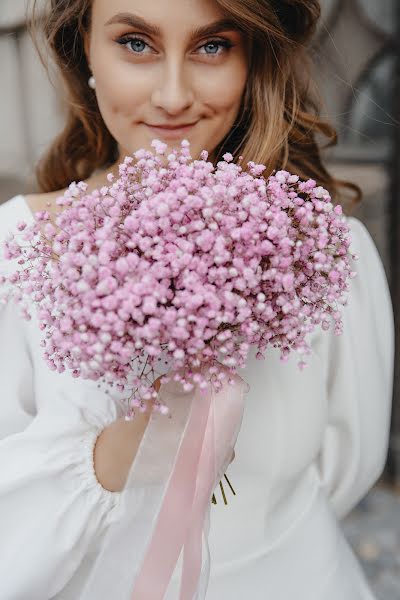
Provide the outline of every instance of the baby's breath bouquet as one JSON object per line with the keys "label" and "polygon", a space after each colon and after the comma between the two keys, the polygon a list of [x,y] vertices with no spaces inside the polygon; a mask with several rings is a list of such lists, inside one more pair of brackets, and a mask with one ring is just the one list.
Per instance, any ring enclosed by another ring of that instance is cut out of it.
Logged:
{"label": "baby's breath bouquet", "polygon": [[[351,276],[349,228],[340,205],[334,206],[328,192],[312,180],[301,181],[298,176],[282,170],[263,178],[265,166],[249,162],[245,171],[228,152],[215,167],[204,150],[200,160],[192,160],[188,140],[166,157],[167,144],[153,139],[154,153],[141,148],[119,166],[119,177],[108,174],[108,185],[89,193],[85,182],[73,183],[55,203],[61,208],[54,222],[49,211],[36,212],[33,226],[21,221],[5,243],[5,258],[18,259],[20,268],[0,280],[6,290],[23,304],[23,316],[31,318],[27,297],[33,300],[44,337],[42,343],[48,368],[62,372],[69,368],[74,376],[104,381],[126,392],[126,418],[133,418],[136,410],[145,411],[151,400],[151,410],[169,413],[154,389],[156,360],[163,353],[172,361],[171,371],[162,377],[161,384],[172,377],[190,392],[197,384],[205,393],[210,383],[218,392],[224,379],[233,384],[233,375],[245,365],[251,345],[257,347],[257,359],[264,359],[268,347],[279,348],[283,362],[293,350],[299,354],[299,368],[306,366],[305,357],[310,351],[306,336],[318,325],[327,330],[333,322],[336,334],[342,330],[340,305],[345,305]],[[204,373],[200,366],[209,366]]]}

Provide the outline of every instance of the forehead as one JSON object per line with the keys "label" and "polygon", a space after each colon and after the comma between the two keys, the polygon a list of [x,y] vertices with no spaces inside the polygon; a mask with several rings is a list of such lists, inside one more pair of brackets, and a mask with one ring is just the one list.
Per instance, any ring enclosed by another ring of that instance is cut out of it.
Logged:
{"label": "forehead", "polygon": [[132,14],[139,17],[156,26],[161,32],[173,29],[178,30],[187,27],[204,25],[223,18],[226,14],[215,0],[111,0],[93,0],[92,7],[92,20],[94,26],[104,26],[110,20],[118,14]]}

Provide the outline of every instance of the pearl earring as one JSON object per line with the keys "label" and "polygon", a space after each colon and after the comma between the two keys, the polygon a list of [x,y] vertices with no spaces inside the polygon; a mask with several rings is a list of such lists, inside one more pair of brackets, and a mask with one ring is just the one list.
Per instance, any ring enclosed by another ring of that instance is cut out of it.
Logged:
{"label": "pearl earring", "polygon": [[96,85],[96,82],[94,77],[93,75],[89,78],[88,83],[89,87],[93,89],[95,89]]}

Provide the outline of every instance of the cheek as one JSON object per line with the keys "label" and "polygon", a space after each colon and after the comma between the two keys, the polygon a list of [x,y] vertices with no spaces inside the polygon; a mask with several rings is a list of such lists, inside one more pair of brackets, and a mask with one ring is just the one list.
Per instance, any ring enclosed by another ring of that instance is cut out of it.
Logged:
{"label": "cheek", "polygon": [[138,73],[133,72],[132,67],[128,62],[122,60],[111,51],[103,52],[99,51],[96,55],[96,60],[92,62],[93,68],[96,72],[96,91],[100,109],[105,111],[111,115],[116,115],[120,114],[127,115],[132,114],[136,106],[138,106],[149,96],[149,86],[146,77],[142,77],[140,72]]}
{"label": "cheek", "polygon": [[100,109],[108,113],[112,116],[132,116],[135,112],[135,108],[140,107],[143,102],[148,98],[148,92],[144,86],[137,79],[133,79],[131,74],[131,78],[121,77],[122,78],[107,79],[102,76],[101,81],[97,82],[97,96]]}
{"label": "cheek", "polygon": [[245,88],[247,77],[247,70],[243,67],[238,66],[234,67],[229,67],[203,79],[201,83],[201,92],[198,97],[202,97],[204,101],[216,110],[225,110],[234,109],[239,104]]}

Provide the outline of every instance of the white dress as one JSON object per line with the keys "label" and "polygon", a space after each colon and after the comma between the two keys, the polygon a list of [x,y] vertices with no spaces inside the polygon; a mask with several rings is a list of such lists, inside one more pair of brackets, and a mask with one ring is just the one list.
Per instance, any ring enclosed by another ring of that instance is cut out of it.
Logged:
{"label": "white dress", "polygon": [[[352,280],[349,306],[344,309],[344,333],[340,336],[318,330],[311,335],[313,354],[308,357],[309,367],[300,372],[295,355],[285,365],[279,361],[279,353],[271,350],[262,362],[252,356],[240,376],[250,385],[244,416],[235,450],[237,455],[227,472],[237,496],[227,491],[228,503],[226,507],[216,488],[217,504],[211,504],[209,542],[211,569],[208,589],[199,590],[196,600],[374,600],[360,567],[343,536],[338,520],[347,514],[376,482],[383,470],[388,449],[393,373],[394,341],[392,307],[384,271],[376,249],[364,225],[350,217],[354,251],[361,259],[353,265],[359,276]],[[35,321],[25,322],[12,305],[0,306],[0,600],[78,600],[108,525],[119,517],[120,493],[105,491],[95,478],[92,451],[100,431],[119,416],[118,400],[99,391],[96,384],[50,371],[43,359]],[[19,221],[33,218],[22,195],[0,206],[0,241]],[[179,600],[178,588],[170,588],[167,600]]]}

